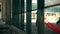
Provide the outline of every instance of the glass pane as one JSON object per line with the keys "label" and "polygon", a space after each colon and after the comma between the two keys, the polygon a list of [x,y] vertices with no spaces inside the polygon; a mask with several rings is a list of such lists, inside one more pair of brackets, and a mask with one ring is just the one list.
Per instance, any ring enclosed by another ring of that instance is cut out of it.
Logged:
{"label": "glass pane", "polygon": [[[45,23],[47,23],[45,24],[45,33],[48,34],[50,33],[50,34],[56,34],[57,33],[57,31],[56,32],[54,28],[56,27],[56,30],[60,26],[60,22],[58,22],[60,19],[59,18],[60,18],[60,6],[54,6],[54,7],[46,8],[44,9],[45,12],[44,12]],[[56,23],[58,22],[59,24]],[[49,24],[49,25],[46,24]],[[49,24],[50,23],[50,24]],[[50,25],[50,26],[49,25]],[[59,26],[58,26],[59,25]]]}
{"label": "glass pane", "polygon": [[32,0],[32,10],[35,9],[37,9],[37,0]]}
{"label": "glass pane", "polygon": [[[36,15],[37,10],[31,12],[31,16],[32,28],[32,34],[37,34],[37,30],[36,25],[37,13]],[[32,0],[32,10],[37,9],[37,0]]]}
{"label": "glass pane", "polygon": [[[45,22],[45,34],[57,34],[59,32],[58,29],[60,29],[59,26],[60,26],[60,5],[59,6],[57,5],[57,6],[53,6],[53,7],[46,8],[44,9],[45,12],[44,12],[44,17],[45,19],[44,19],[44,22]],[[60,0],[45,0],[45,5],[47,7],[47,6],[51,6],[51,5],[60,4]],[[57,30],[57,31],[56,31]]]}
{"label": "glass pane", "polygon": [[[46,11],[45,12],[60,12],[60,4],[59,6],[49,7],[50,8],[45,8]],[[48,10],[49,11],[47,11],[47,10]]]}
{"label": "glass pane", "polygon": [[60,0],[45,0],[45,6],[53,5],[56,4],[60,3]]}

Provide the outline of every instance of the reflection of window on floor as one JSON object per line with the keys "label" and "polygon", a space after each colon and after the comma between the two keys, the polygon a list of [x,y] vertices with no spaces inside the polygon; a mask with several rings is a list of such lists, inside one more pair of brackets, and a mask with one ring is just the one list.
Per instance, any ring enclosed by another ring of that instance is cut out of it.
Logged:
{"label": "reflection of window on floor", "polygon": [[36,13],[32,13],[32,19],[36,19],[37,18]]}

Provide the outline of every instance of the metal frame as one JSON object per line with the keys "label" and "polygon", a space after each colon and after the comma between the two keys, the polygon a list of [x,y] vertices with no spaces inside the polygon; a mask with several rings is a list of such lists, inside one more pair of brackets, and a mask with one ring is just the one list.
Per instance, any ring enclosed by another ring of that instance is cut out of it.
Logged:
{"label": "metal frame", "polygon": [[38,28],[37,26],[38,30],[38,34],[44,34],[44,0],[37,0],[37,9],[40,9],[38,10],[37,11],[37,23],[38,25],[37,24]]}
{"label": "metal frame", "polygon": [[32,0],[26,0],[26,31],[28,34],[32,34],[31,31],[31,11],[27,11],[30,10],[32,10]]}
{"label": "metal frame", "polygon": [[13,25],[19,28],[19,14],[18,16],[19,10],[19,0],[12,0],[12,25]]}
{"label": "metal frame", "polygon": [[[19,27],[21,30],[24,30],[24,13],[23,14],[20,14],[20,13],[24,12],[25,9],[24,9],[25,7],[24,7],[24,0],[20,0],[20,4],[19,4],[20,8],[19,8]],[[22,11],[23,10],[23,11]]]}

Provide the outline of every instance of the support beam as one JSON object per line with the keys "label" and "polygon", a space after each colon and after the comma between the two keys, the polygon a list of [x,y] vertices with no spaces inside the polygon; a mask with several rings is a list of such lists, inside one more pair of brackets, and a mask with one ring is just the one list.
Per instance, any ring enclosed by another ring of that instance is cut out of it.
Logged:
{"label": "support beam", "polygon": [[19,0],[12,0],[12,25],[13,25],[19,28],[19,13],[18,15],[19,11]]}
{"label": "support beam", "polygon": [[37,0],[37,9],[40,9],[38,10],[37,11],[37,22],[38,26],[37,24],[38,28],[38,34],[44,34],[44,0]]}
{"label": "support beam", "polygon": [[6,0],[6,24],[12,25],[11,24],[11,0]]}
{"label": "support beam", "polygon": [[28,34],[32,34],[31,31],[31,11],[27,11],[30,10],[32,10],[32,0],[26,0],[26,30]]}
{"label": "support beam", "polygon": [[24,12],[24,0],[20,0],[20,2],[19,7],[20,5],[19,12],[19,28],[22,30],[24,30],[24,13],[21,12]]}

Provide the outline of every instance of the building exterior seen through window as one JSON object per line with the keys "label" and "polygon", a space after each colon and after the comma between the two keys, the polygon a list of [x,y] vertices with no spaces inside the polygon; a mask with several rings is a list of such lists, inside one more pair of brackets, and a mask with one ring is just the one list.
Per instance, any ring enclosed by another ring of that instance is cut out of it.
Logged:
{"label": "building exterior seen through window", "polygon": [[[60,16],[60,5],[58,6],[51,7],[49,8],[45,8],[44,11],[44,18],[48,19],[49,20],[53,23],[55,23],[58,19]],[[45,6],[48,6],[60,3],[60,0],[56,1],[58,0],[45,0]],[[36,22],[37,16],[36,12],[38,11],[36,10],[31,12],[33,13],[31,14],[32,18],[31,16],[32,22]],[[32,10],[37,9],[37,0],[32,0]],[[25,14],[25,18],[26,20],[26,16]],[[48,18],[52,18],[50,19]],[[52,19],[53,18],[53,21]]]}

